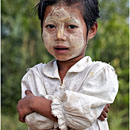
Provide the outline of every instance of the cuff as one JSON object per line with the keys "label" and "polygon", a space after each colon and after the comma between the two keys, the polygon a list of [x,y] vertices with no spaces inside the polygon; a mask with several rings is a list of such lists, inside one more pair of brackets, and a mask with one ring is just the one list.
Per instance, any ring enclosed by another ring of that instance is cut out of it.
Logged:
{"label": "cuff", "polygon": [[58,123],[60,130],[67,130],[67,128],[64,115],[62,102],[61,102],[59,98],[55,97],[52,99],[51,110],[52,108],[52,114],[56,117],[58,118]]}

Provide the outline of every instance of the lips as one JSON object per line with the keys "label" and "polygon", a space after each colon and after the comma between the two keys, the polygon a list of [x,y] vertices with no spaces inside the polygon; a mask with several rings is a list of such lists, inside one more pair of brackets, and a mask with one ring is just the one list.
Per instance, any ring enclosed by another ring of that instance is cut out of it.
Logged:
{"label": "lips", "polygon": [[60,45],[58,45],[54,47],[56,53],[63,54],[68,52],[69,48],[66,46]]}
{"label": "lips", "polygon": [[69,48],[65,46],[61,45],[57,45],[59,46],[55,46],[54,49],[57,50],[68,50]]}

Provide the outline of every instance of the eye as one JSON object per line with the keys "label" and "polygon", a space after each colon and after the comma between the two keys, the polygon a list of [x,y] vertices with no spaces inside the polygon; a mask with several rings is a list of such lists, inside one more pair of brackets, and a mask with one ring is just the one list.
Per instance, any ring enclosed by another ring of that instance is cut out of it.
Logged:
{"label": "eye", "polygon": [[46,28],[49,29],[55,29],[56,27],[56,26],[52,24],[50,24],[46,25]]}
{"label": "eye", "polygon": [[74,29],[79,27],[75,25],[74,25],[68,25],[67,28],[70,29]]}

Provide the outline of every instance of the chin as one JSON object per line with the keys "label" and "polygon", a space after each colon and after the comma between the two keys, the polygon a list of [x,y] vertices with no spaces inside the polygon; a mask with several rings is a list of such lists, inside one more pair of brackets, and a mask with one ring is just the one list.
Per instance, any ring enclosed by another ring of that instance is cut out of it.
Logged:
{"label": "chin", "polygon": [[56,60],[61,61],[67,61],[73,59],[71,58],[65,58],[61,57],[63,58],[56,57],[55,56]]}
{"label": "chin", "polygon": [[56,58],[56,60],[61,61],[68,61],[70,59],[62,59]]}
{"label": "chin", "polygon": [[68,61],[72,59],[77,58],[73,56],[74,57],[56,57],[55,56],[56,60],[61,61]]}

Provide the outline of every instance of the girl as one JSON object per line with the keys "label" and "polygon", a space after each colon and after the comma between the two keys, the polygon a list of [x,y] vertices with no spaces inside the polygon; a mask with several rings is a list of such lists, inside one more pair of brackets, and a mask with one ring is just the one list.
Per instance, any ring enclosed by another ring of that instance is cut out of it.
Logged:
{"label": "girl", "polygon": [[88,41],[93,38],[96,34],[97,30],[97,23],[96,21],[99,16],[98,1],[96,0],[41,0],[38,5],[38,15],[41,22],[42,36],[44,43],[46,48],[51,55],[56,59],[46,64],[39,64],[29,69],[29,70],[22,80],[22,95],[23,99],[19,100],[17,108],[19,113],[19,117],[20,121],[24,122],[24,118],[28,125],[30,130],[51,130],[57,129],[66,130],[70,129],[71,130],[77,129],[78,130],[108,130],[107,118],[101,122],[98,118],[101,114],[106,104],[113,103],[118,90],[118,83],[117,76],[114,71],[113,67],[108,64],[99,61],[93,62],[89,56],[85,56],[85,52],[87,47]]}

